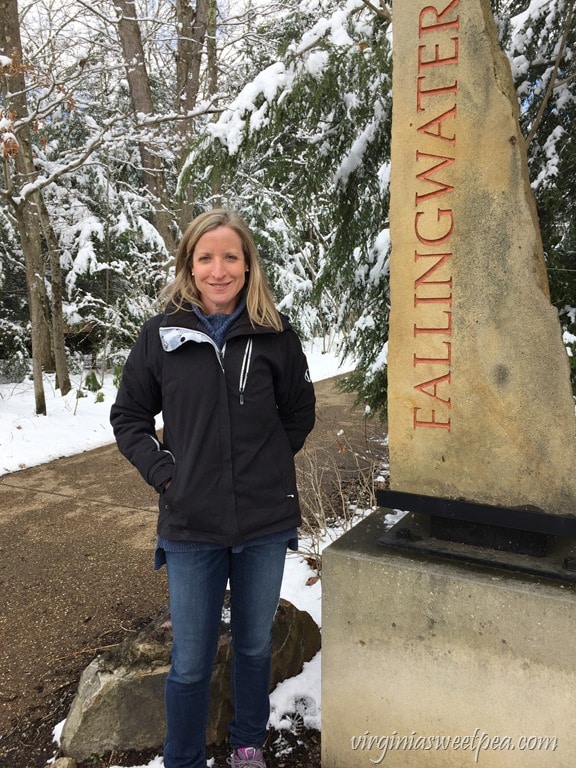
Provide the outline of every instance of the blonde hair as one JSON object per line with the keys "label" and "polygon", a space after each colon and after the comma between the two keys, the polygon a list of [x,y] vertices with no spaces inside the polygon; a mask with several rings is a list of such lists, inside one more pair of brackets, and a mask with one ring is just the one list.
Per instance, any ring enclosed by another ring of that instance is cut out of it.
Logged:
{"label": "blonde hair", "polygon": [[207,232],[222,226],[228,227],[237,233],[241,240],[244,256],[248,267],[245,289],[247,310],[251,323],[271,327],[278,331],[282,330],[282,320],[275,306],[273,296],[261,266],[257,249],[252,235],[248,227],[237,213],[222,209],[214,209],[200,214],[188,225],[182,237],[177,250],[175,268],[175,279],[162,290],[161,297],[166,307],[171,304],[177,309],[183,309],[187,302],[206,312],[192,274],[192,261],[195,247],[199,239]]}

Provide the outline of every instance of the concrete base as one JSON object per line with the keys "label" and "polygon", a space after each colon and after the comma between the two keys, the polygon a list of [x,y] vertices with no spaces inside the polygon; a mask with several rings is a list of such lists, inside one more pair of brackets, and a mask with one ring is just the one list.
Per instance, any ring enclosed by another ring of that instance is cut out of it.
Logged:
{"label": "concrete base", "polygon": [[322,768],[358,768],[375,764],[396,768],[456,768],[478,765],[488,768],[574,768],[576,758],[576,589],[568,585],[476,567],[388,552],[376,543],[384,531],[385,509],[374,513],[323,552],[322,727]]}

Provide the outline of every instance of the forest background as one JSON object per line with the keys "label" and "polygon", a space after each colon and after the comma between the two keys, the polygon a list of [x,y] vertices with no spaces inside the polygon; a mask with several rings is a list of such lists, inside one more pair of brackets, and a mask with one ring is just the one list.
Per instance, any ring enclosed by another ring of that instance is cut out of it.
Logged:
{"label": "forest background", "polygon": [[[218,205],[239,210],[253,230],[280,309],[288,313],[304,338],[337,339],[342,356],[353,354],[358,368],[345,382],[358,393],[367,413],[383,413],[386,399],[386,362],[389,303],[389,202],[393,5],[382,0],[195,0],[0,0],[0,381],[15,382],[33,376],[36,414],[47,413],[42,374],[54,371],[63,396],[70,390],[70,372],[83,369],[87,353],[96,377],[120,367],[143,321],[157,310],[156,296],[170,275],[179,235],[195,214]],[[576,0],[491,0],[500,40],[512,67],[539,216],[553,303],[557,307],[576,386]]]}

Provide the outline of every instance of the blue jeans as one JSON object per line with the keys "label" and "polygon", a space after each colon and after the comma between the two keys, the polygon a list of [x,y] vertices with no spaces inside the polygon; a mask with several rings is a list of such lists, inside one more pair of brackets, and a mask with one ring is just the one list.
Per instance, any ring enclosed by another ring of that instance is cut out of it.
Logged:
{"label": "blue jeans", "polygon": [[166,685],[166,715],[167,733],[164,752],[164,768],[206,768],[205,743],[211,675],[218,642],[223,601],[228,581],[230,582],[233,660],[231,674],[234,718],[229,727],[231,747],[260,746],[264,743],[269,715],[269,691],[272,649],[271,639],[273,622],[279,599],[287,547],[287,543],[246,546],[239,554],[228,549],[202,550],[182,553],[166,552],[170,606],[173,631],[172,662]]}

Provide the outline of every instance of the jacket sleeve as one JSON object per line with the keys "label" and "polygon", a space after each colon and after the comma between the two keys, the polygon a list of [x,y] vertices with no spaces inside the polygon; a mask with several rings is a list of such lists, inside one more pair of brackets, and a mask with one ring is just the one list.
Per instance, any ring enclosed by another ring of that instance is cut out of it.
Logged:
{"label": "jacket sleeve", "polygon": [[163,445],[156,432],[155,417],[162,409],[162,396],[160,383],[161,349],[157,326],[153,321],[149,321],[143,328],[125,363],[121,382],[115,402],[111,409],[110,419],[119,450],[137,469],[146,481],[159,491],[174,472],[174,457]]}
{"label": "jacket sleeve", "polygon": [[282,334],[285,346],[283,371],[276,384],[276,395],[278,411],[295,455],[302,447],[315,422],[315,395],[306,357],[297,334],[291,328]]}

